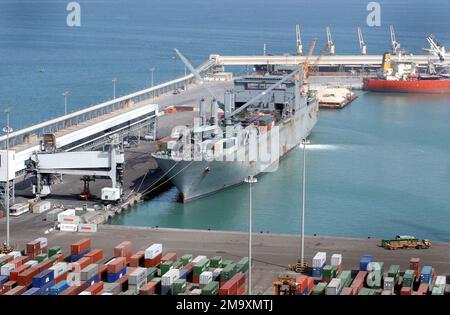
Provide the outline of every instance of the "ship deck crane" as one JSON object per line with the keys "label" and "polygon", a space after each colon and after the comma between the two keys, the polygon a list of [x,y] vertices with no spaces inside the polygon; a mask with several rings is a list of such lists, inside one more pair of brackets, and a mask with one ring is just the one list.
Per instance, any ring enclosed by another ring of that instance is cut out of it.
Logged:
{"label": "ship deck crane", "polygon": [[327,38],[327,42],[328,48],[330,52],[330,55],[334,55],[335,53],[335,46],[333,42],[331,32],[330,27],[326,27]]}
{"label": "ship deck crane", "polygon": [[446,49],[445,51],[445,46],[441,45],[436,39],[433,35],[430,35],[426,38],[431,47],[428,49],[422,49],[426,51],[427,51],[437,57],[439,57],[439,58],[442,63],[445,59]]}
{"label": "ship deck crane", "polygon": [[300,56],[303,55],[303,49],[301,35],[300,25],[298,23],[296,26],[296,54]]}
{"label": "ship deck crane", "polygon": [[398,55],[397,54],[401,53],[401,46],[399,42],[397,41],[396,36],[396,34],[393,25],[390,25],[390,28],[391,42],[393,55],[394,54]]}
{"label": "ship deck crane", "polygon": [[360,54],[362,55],[366,55],[367,53],[367,48],[366,44],[364,40],[363,34],[361,28],[362,27],[358,27],[358,36],[360,48]]}

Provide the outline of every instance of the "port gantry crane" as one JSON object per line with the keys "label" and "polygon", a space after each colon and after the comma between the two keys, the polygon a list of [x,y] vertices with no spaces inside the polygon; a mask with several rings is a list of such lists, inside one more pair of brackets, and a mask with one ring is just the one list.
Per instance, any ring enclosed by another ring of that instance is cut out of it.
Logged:
{"label": "port gantry crane", "polygon": [[360,48],[360,54],[362,55],[366,55],[367,53],[367,48],[366,44],[364,40],[363,34],[361,28],[362,27],[358,27],[358,36]]}
{"label": "port gantry crane", "polygon": [[396,36],[396,34],[393,25],[390,25],[390,30],[391,40],[392,50],[393,54],[398,55],[400,52],[401,54],[401,46],[399,42],[397,41]]}
{"label": "port gantry crane", "polygon": [[333,42],[331,32],[330,27],[326,27],[327,38],[327,42],[328,48],[330,52],[330,56],[331,55],[333,56],[335,53],[335,46]]}
{"label": "port gantry crane", "polygon": [[442,63],[445,59],[445,56],[446,52],[445,47],[436,40],[435,36],[431,34],[432,35],[427,36],[427,40],[430,45],[430,48],[428,49],[423,49],[423,50],[428,52],[439,58]]}
{"label": "port gantry crane", "polygon": [[298,23],[296,26],[296,54],[299,56],[303,55],[303,49],[301,35],[300,25]]}

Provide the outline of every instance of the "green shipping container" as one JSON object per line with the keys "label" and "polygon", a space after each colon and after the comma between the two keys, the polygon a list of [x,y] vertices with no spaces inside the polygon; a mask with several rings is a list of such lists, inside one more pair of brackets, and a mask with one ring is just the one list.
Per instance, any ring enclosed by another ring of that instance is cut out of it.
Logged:
{"label": "green shipping container", "polygon": [[388,277],[390,277],[394,278],[395,282],[396,283],[397,283],[399,276],[400,270],[400,266],[398,265],[391,265],[389,268],[388,273]]}
{"label": "green shipping container", "polygon": [[199,275],[203,272],[208,270],[210,264],[210,260],[208,259],[203,259],[203,260],[197,263],[193,268],[193,274],[195,275]]}
{"label": "green shipping container", "polygon": [[172,294],[175,295],[186,292],[186,286],[187,288],[186,280],[184,279],[178,279],[174,281],[172,288]]}
{"label": "green shipping container", "polygon": [[192,261],[193,257],[193,255],[188,254],[184,254],[186,255],[183,255],[180,259],[183,264],[183,266],[187,265],[188,263]]}
{"label": "green shipping container", "polygon": [[38,255],[35,258],[36,262],[37,260],[39,264],[41,262],[48,258],[47,254],[43,253]]}
{"label": "green shipping container", "polygon": [[323,274],[322,272],[323,278],[334,278],[334,276],[332,274],[332,266],[330,265],[325,265],[323,268]]}
{"label": "green shipping container", "polygon": [[161,276],[163,275],[170,270],[173,264],[173,262],[171,261],[167,261],[163,263],[162,263],[160,267],[161,272]]}
{"label": "green shipping container", "polygon": [[225,281],[229,280],[236,274],[235,271],[235,264],[230,264],[223,268],[223,269],[220,274],[220,279],[221,281]]}
{"label": "green shipping container", "polygon": [[351,271],[350,271],[344,270],[346,271],[342,271],[339,275],[338,278],[341,279],[341,288],[348,287],[349,287],[352,281],[351,275]]}
{"label": "green shipping container", "polygon": [[311,294],[312,295],[324,295],[326,290],[327,284],[326,282],[320,282],[316,285],[315,285]]}
{"label": "green shipping container", "polygon": [[248,271],[249,267],[249,258],[247,257],[243,257],[238,263],[237,261],[237,266],[239,266],[239,271],[236,272],[242,272],[244,273]]}
{"label": "green shipping container", "polygon": [[181,260],[177,260],[179,261],[174,262],[172,266],[172,268],[176,269],[180,269],[184,266]]}
{"label": "green shipping container", "polygon": [[57,254],[61,254],[62,252],[61,246],[53,246],[55,247],[51,247],[48,251],[48,255],[49,257],[53,256]]}
{"label": "green shipping container", "polygon": [[219,282],[215,281],[213,281],[206,285],[201,291],[201,295],[217,295],[219,290]]}
{"label": "green shipping container", "polygon": [[234,262],[231,260],[223,260],[220,267],[223,268],[227,266],[228,265],[232,264]]}
{"label": "green shipping container", "polygon": [[158,269],[154,267],[150,267],[152,268],[147,268],[147,282],[152,281],[152,279],[154,279],[157,275]]}
{"label": "green shipping container", "polygon": [[402,288],[403,287],[412,287],[414,283],[415,277],[415,272],[412,270],[406,270],[403,276]]}
{"label": "green shipping container", "polygon": [[220,256],[215,256],[211,258],[210,263],[210,267],[215,268],[217,268],[221,267],[222,261],[222,257]]}

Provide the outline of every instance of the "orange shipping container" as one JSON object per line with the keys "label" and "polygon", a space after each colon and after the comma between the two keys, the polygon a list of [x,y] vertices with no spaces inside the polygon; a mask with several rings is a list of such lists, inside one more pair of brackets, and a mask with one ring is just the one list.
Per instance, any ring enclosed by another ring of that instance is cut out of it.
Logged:
{"label": "orange shipping container", "polygon": [[117,257],[119,258],[116,258],[109,263],[107,265],[107,272],[110,273],[117,273],[125,267],[126,267],[126,258],[122,257]]}
{"label": "orange shipping container", "polygon": [[114,257],[125,257],[129,258],[132,254],[132,243],[129,241],[125,241],[114,247]]}
{"label": "orange shipping container", "polygon": [[91,248],[91,240],[86,238],[87,239],[82,239],[76,242],[71,245],[71,253],[72,255],[76,255],[80,254],[90,248]]}
{"label": "orange shipping container", "polygon": [[88,266],[91,262],[91,258],[87,257],[82,257],[77,261],[73,263],[72,264],[72,271],[80,271]]}
{"label": "orange shipping container", "polygon": [[86,291],[91,293],[91,295],[98,295],[103,289],[103,282],[99,282],[94,284],[85,290]]}
{"label": "orange shipping container", "polygon": [[12,289],[7,291],[4,295],[20,295],[26,291],[27,289],[27,287],[23,286],[17,286],[13,288]]}
{"label": "orange shipping container", "polygon": [[403,287],[400,292],[400,295],[411,295],[412,291],[413,290],[409,287]]}
{"label": "orange shipping container", "polygon": [[143,251],[139,251],[131,256],[130,258],[129,265],[131,267],[138,267],[144,264],[145,256],[145,252]]}
{"label": "orange shipping container", "polygon": [[16,281],[19,274],[24,271],[32,267],[29,265],[23,265],[11,271],[9,276],[9,280]]}
{"label": "orange shipping container", "polygon": [[103,250],[101,249],[92,249],[90,252],[83,256],[89,258],[90,258],[90,264],[94,264],[102,260],[103,258]]}

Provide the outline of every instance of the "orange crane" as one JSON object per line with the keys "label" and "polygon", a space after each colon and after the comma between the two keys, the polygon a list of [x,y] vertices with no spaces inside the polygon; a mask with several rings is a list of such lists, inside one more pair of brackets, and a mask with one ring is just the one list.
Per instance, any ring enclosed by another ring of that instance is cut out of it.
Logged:
{"label": "orange crane", "polygon": [[309,69],[311,57],[313,53],[317,43],[317,39],[313,39],[309,52],[305,60],[302,64],[302,74],[303,84],[308,84]]}

